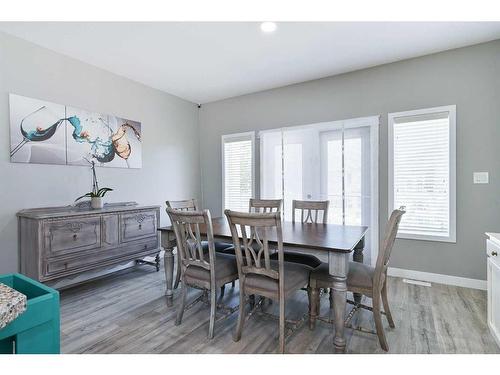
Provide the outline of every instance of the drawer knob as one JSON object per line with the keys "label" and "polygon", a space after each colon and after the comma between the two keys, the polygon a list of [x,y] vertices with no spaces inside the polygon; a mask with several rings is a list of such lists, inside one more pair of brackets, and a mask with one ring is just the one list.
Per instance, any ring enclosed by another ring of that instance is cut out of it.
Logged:
{"label": "drawer knob", "polygon": [[74,234],[73,236],[73,240],[75,240],[76,242],[77,238],[77,234]]}
{"label": "drawer knob", "polygon": [[493,256],[497,256],[499,254],[495,251],[492,251],[491,255]]}

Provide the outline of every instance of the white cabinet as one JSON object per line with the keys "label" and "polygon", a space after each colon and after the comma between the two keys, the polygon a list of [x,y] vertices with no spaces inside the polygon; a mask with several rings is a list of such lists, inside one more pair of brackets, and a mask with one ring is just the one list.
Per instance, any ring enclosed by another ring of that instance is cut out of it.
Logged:
{"label": "white cabinet", "polygon": [[500,347],[500,234],[492,233],[486,233],[490,237],[487,240],[487,281],[488,303],[488,325],[492,334]]}

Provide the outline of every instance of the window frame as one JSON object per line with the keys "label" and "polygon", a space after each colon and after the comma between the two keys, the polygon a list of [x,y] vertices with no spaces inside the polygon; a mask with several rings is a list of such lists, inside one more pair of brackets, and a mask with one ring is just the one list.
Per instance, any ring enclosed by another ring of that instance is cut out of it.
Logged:
{"label": "window frame", "polygon": [[250,132],[245,132],[229,134],[225,134],[221,136],[221,162],[222,170],[221,168],[222,191],[222,200],[221,204],[222,208],[222,213],[224,213],[225,207],[225,162],[226,158],[225,153],[225,148],[224,146],[226,142],[234,142],[247,140],[251,140],[251,180],[252,178],[251,187],[252,191],[251,196],[253,199],[255,196],[255,189],[256,185],[255,176],[255,131],[248,131]]}
{"label": "window frame", "polygon": [[395,209],[394,204],[394,121],[396,118],[431,114],[449,112],[449,212],[449,236],[439,236],[416,234],[402,233],[398,230],[397,238],[438,242],[443,242],[456,243],[456,105],[443,106],[413,110],[391,113],[388,114],[388,216]]}

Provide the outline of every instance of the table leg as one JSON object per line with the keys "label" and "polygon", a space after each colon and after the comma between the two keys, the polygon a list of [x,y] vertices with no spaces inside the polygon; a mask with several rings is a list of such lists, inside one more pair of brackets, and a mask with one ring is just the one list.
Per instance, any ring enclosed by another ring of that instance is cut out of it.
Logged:
{"label": "table leg", "polygon": [[164,247],[164,264],[166,280],[166,292],[165,294],[167,298],[167,306],[173,306],[173,278],[174,262],[173,247]]}
{"label": "table leg", "polygon": [[341,253],[329,252],[329,272],[333,279],[332,287],[333,291],[334,309],[334,325],[335,329],[334,342],[335,353],[344,353],[346,349],[346,340],[344,334],[344,323],[346,307],[347,293],[347,283],[346,285],[349,264],[348,261],[349,254],[345,253]]}
{"label": "table leg", "polygon": [[[353,253],[353,260],[354,262],[363,263],[364,259],[364,252],[363,254],[364,248],[364,244],[365,242],[364,237],[356,246]],[[353,297],[355,302],[357,303],[361,303],[362,295],[358,293],[353,293]]]}

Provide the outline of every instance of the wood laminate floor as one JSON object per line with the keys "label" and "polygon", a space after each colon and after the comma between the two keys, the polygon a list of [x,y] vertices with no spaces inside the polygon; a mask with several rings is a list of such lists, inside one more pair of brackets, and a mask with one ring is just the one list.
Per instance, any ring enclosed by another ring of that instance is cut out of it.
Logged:
{"label": "wood laminate floor", "polygon": [[[174,292],[174,307],[167,307],[164,295],[165,286],[164,272],[155,272],[148,267],[138,267],[61,292],[61,344],[63,353],[274,353],[278,345],[278,322],[269,317],[256,315],[251,317],[245,327],[241,340],[235,343],[231,338],[237,317],[237,312],[215,325],[215,339],[207,340],[209,306],[199,303],[184,313],[183,323],[179,326],[174,325],[178,291]],[[500,353],[499,349],[489,332],[486,321],[486,292],[477,290],[434,284],[430,287],[405,284],[398,278],[389,278],[389,300],[396,325],[392,330],[384,320],[391,353]],[[307,322],[289,336],[286,342],[286,353],[333,353],[333,329],[328,323],[318,322],[315,331],[309,330]],[[374,335],[346,329],[348,353],[383,353]],[[299,291],[293,298],[287,301],[287,318],[296,319],[307,313],[307,297],[305,292]],[[364,327],[374,329],[371,312],[361,310],[352,321]],[[228,287],[223,303],[234,306],[238,303],[238,288]],[[321,299],[322,315],[328,315],[328,299],[326,295]],[[200,291],[190,290],[188,300],[198,295]],[[277,307],[276,302],[265,310],[272,313]],[[370,299],[364,299],[365,303],[371,304]]]}

